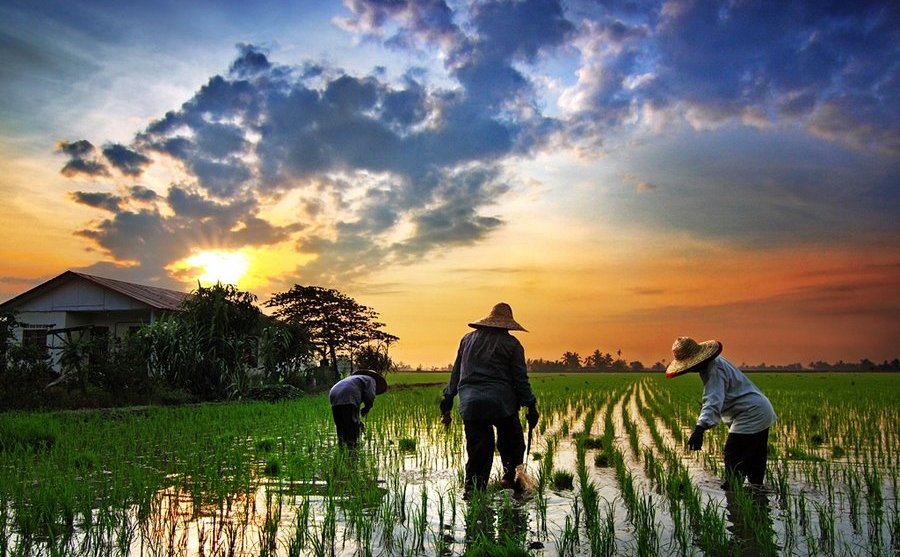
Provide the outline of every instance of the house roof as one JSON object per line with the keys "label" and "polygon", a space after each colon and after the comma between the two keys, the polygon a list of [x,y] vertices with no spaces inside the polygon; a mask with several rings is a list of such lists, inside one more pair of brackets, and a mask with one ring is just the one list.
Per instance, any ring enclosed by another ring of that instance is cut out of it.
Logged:
{"label": "house roof", "polygon": [[180,310],[182,302],[191,297],[190,293],[139,284],[81,273],[69,270],[31,289],[0,304],[0,308],[5,309],[12,308],[40,294],[69,281],[79,278],[89,281],[109,290],[119,293],[156,309],[175,311]]}

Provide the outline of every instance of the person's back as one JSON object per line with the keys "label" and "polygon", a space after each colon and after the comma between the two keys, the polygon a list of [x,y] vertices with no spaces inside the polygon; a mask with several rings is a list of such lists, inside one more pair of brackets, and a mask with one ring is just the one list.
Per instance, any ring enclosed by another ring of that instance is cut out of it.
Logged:
{"label": "person's back", "polygon": [[524,361],[524,351],[519,341],[506,330],[495,328],[480,328],[467,333],[461,341],[460,346],[458,395],[460,399],[460,411],[463,418],[487,418],[507,416],[517,411],[520,405],[516,390],[515,376],[519,372],[517,362]]}
{"label": "person's back", "polygon": [[771,427],[776,418],[774,410],[770,402],[747,376],[724,357],[718,355],[699,374],[705,388],[704,403],[707,397],[717,398],[712,404],[705,404],[698,421],[699,424],[708,429],[718,424],[720,416],[731,432],[744,434],[755,433]]}

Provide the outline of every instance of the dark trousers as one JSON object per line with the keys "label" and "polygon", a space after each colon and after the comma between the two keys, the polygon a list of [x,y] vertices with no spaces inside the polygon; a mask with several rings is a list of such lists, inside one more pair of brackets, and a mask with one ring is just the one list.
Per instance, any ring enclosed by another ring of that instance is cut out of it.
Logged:
{"label": "dark trousers", "polygon": [[339,444],[352,449],[356,447],[360,436],[361,428],[358,406],[350,404],[332,406],[332,411],[337,433]]}
{"label": "dark trousers", "polygon": [[761,486],[765,476],[767,461],[768,439],[769,428],[760,432],[751,434],[728,433],[723,452],[726,475],[726,484],[735,480],[738,484],[743,483],[745,476],[752,485]]}
{"label": "dark trousers", "polygon": [[[491,469],[495,447],[499,451],[503,468],[503,480],[514,481],[516,467],[523,462],[525,447],[524,435],[518,413],[498,419],[474,420],[464,420],[464,426],[468,458],[465,469],[465,486],[466,490],[477,489],[484,489],[487,485]],[[494,428],[496,428],[496,446],[495,443]]]}

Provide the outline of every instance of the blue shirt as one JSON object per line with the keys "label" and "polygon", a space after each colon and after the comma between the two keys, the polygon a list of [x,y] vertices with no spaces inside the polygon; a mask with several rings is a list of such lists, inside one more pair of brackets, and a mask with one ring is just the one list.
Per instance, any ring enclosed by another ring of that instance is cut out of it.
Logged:
{"label": "blue shirt", "polygon": [[703,403],[697,425],[707,429],[714,427],[721,421],[730,425],[730,433],[747,434],[757,433],[770,427],[776,421],[776,415],[770,402],[754,384],[737,368],[723,357],[719,356],[710,362],[708,366],[699,373],[704,385]]}
{"label": "blue shirt", "polygon": [[459,395],[459,409],[463,420],[497,419],[514,414],[521,408],[535,403],[535,397],[531,389],[527,374],[524,351],[520,342],[505,329],[482,327],[467,333],[461,340],[449,382],[444,391],[445,397]]}
{"label": "blue shirt", "polygon": [[376,382],[373,378],[363,375],[352,375],[339,381],[333,386],[329,392],[329,397],[331,406],[344,405],[348,404],[358,406],[362,403],[365,403],[367,407],[371,407],[374,402],[376,394]]}

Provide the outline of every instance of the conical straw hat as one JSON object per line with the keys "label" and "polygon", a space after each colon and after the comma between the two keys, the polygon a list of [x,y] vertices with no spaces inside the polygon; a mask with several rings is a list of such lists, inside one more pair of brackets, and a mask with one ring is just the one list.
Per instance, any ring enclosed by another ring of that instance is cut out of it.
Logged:
{"label": "conical straw hat", "polygon": [[486,327],[499,328],[509,330],[518,330],[526,332],[528,331],[513,319],[512,310],[509,304],[501,302],[495,305],[488,316],[480,320],[468,324],[472,328]]}
{"label": "conical straw hat", "polygon": [[382,394],[387,390],[388,386],[387,382],[383,375],[371,370],[363,369],[359,369],[354,372],[354,375],[364,375],[368,376],[372,378],[376,381],[376,394]]}
{"label": "conical straw hat", "polygon": [[715,357],[722,351],[722,344],[718,341],[714,340],[710,340],[700,343],[689,337],[680,337],[672,344],[673,360],[668,366],[666,372],[666,378],[672,378],[691,371],[697,365]]}

